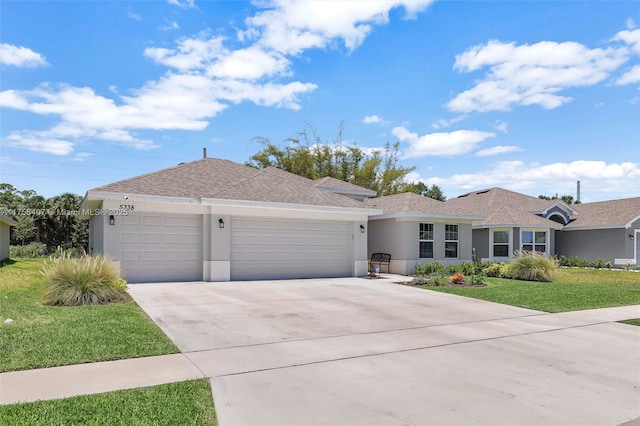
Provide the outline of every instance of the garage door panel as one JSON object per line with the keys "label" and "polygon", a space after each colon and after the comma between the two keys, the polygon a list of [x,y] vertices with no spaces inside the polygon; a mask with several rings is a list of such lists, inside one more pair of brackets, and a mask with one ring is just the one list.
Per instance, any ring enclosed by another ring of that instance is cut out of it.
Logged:
{"label": "garage door panel", "polygon": [[122,221],[120,257],[124,278],[131,282],[170,281],[197,281],[202,279],[202,248],[201,219],[199,215],[190,215],[130,214],[127,221]]}
{"label": "garage door panel", "polygon": [[160,216],[154,216],[144,215],[146,216],[142,216],[142,224],[145,226],[161,226],[162,222],[162,217]]}
{"label": "garage door panel", "polygon": [[263,279],[350,276],[353,265],[353,243],[349,223],[340,222],[267,220],[249,218],[234,218],[231,225],[231,278],[235,280],[252,279]]}

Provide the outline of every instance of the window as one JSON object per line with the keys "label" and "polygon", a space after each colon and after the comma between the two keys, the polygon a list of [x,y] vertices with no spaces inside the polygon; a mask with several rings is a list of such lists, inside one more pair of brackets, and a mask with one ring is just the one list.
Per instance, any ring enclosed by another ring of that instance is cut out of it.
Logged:
{"label": "window", "polygon": [[458,225],[446,224],[445,227],[445,258],[458,258]]}
{"label": "window", "polygon": [[510,235],[509,231],[503,230],[493,231],[493,257],[509,257],[509,241]]}
{"label": "window", "polygon": [[433,224],[423,223],[419,223],[419,258],[434,258]]}
{"label": "window", "polygon": [[522,250],[529,251],[533,251],[545,253],[547,252],[547,231],[537,231],[527,230],[521,232],[521,246]]}

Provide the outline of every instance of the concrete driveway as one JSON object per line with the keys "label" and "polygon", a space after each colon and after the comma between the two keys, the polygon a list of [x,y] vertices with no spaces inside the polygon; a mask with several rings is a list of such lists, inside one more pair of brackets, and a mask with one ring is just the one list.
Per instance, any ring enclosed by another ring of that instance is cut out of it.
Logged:
{"label": "concrete driveway", "polygon": [[142,284],[129,286],[131,295],[211,382],[220,425],[478,425],[616,425],[640,417],[640,328],[609,321],[640,316],[639,306],[560,314],[549,314],[398,285],[386,280],[349,278],[254,282]]}

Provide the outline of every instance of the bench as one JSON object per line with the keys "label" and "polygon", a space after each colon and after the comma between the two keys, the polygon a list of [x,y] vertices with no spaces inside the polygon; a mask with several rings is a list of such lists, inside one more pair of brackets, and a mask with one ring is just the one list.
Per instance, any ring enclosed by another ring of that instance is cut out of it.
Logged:
{"label": "bench", "polygon": [[389,269],[391,257],[391,255],[386,253],[373,253],[369,261],[369,272],[376,272],[375,265],[376,265],[380,268],[380,272],[384,264],[387,268],[387,273],[389,273]]}

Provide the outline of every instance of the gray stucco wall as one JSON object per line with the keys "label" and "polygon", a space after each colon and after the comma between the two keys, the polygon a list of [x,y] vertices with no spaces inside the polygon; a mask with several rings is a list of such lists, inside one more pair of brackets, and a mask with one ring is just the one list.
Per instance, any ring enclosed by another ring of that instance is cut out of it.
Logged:
{"label": "gray stucco wall", "polygon": [[391,261],[390,272],[407,275],[413,274],[418,263],[422,264],[437,261],[443,264],[458,263],[472,260],[472,227],[470,223],[457,223],[453,221],[447,224],[458,224],[458,259],[445,259],[445,223],[425,221],[421,223],[434,223],[434,259],[419,259],[419,227],[420,221],[399,221],[395,219],[369,220],[369,235],[368,244],[369,258],[372,253],[382,252],[391,254]]}
{"label": "gray stucco wall", "polygon": [[579,230],[571,231],[560,231],[556,232],[555,250],[557,255],[571,257],[576,256],[580,258],[592,261],[602,259],[613,263],[616,258],[633,258],[633,245],[628,243],[634,243],[628,237],[629,229],[614,229]]}

